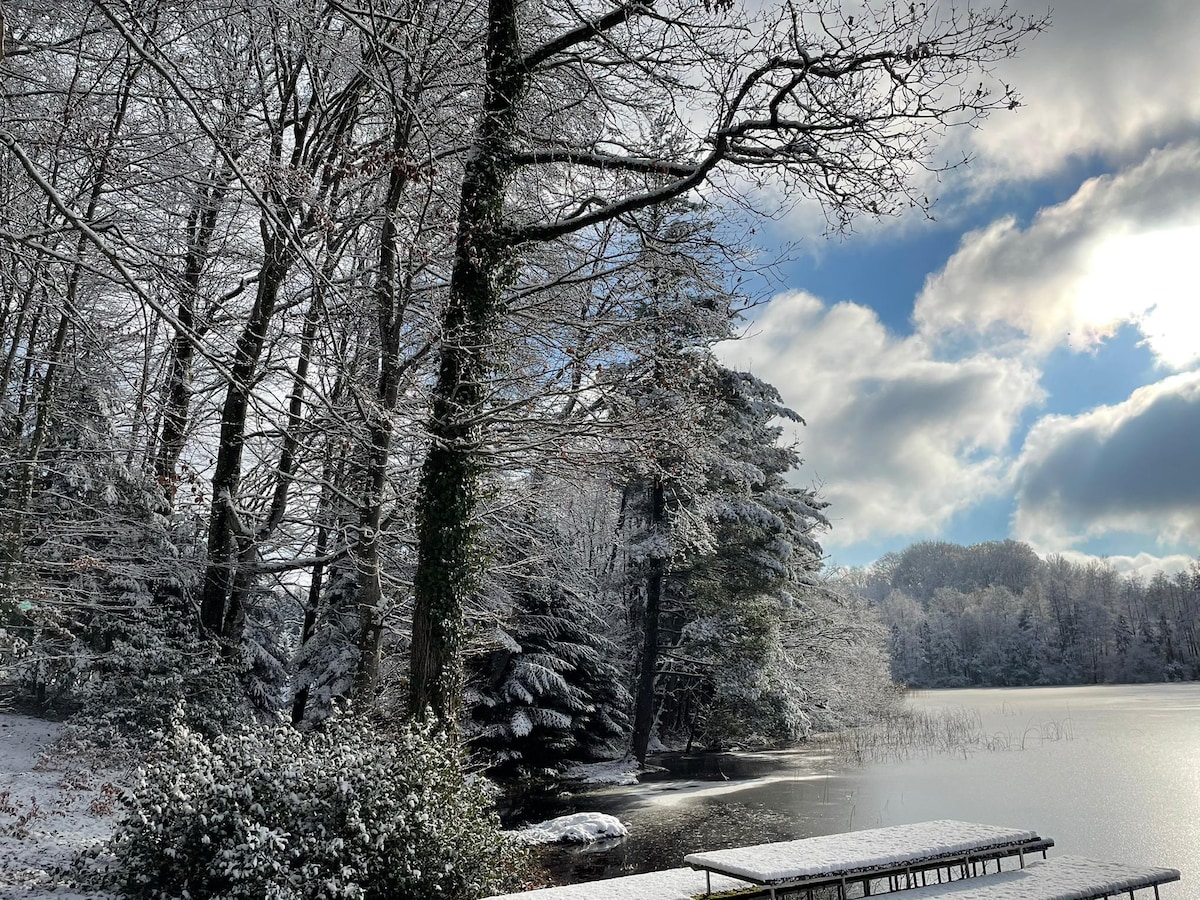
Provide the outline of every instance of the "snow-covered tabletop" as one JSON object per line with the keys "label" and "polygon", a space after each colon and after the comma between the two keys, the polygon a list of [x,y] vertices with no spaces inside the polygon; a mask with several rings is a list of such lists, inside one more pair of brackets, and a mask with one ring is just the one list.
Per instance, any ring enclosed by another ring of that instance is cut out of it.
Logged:
{"label": "snow-covered tabletop", "polygon": [[1037,832],[951,820],[936,821],[895,826],[717,851],[692,853],[683,860],[692,867],[747,880],[762,885],[778,885],[896,868],[936,860],[948,860],[1008,848],[1015,854],[1024,846],[1042,841]]}
{"label": "snow-covered tabletop", "polygon": [[961,880],[946,884],[904,891],[903,900],[997,900],[1092,900],[1178,880],[1181,874],[1175,869],[1132,866],[1071,856],[1060,856],[1044,861],[1038,860],[1030,863],[1026,868]]}

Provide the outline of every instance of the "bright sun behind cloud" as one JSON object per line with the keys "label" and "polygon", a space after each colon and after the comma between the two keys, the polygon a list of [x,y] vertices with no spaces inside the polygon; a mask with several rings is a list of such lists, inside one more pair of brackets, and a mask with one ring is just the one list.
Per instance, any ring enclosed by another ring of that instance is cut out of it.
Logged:
{"label": "bright sun behind cloud", "polygon": [[1161,364],[1175,370],[1189,369],[1200,357],[1200,287],[1200,226],[1108,238],[1096,248],[1090,258],[1087,272],[1074,289],[1077,321],[1086,323],[1084,334],[1072,335],[1070,345],[1083,350],[1112,335],[1122,322],[1134,322],[1144,336],[1145,342]]}
{"label": "bright sun behind cloud", "polygon": [[950,347],[963,338],[998,354],[1043,358],[1064,344],[1076,351],[1093,351],[1127,324],[1135,326],[1161,367],[1178,372],[1200,363],[1200,302],[1200,143],[1199,139],[1151,153],[1142,163],[1118,173],[1089,179],[1069,199],[1040,210],[1026,225],[1010,215],[964,235],[959,246],[940,271],[929,276],[915,306],[912,320],[918,333]]}

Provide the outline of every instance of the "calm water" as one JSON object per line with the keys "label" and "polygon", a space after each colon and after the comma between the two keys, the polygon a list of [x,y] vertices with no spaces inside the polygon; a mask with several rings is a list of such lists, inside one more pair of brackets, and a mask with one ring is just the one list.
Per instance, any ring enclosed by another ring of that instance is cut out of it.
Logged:
{"label": "calm water", "polygon": [[551,865],[572,881],[680,865],[687,852],[934,819],[953,818],[1033,829],[1056,840],[1056,852],[1181,869],[1183,881],[1161,889],[1164,900],[1200,897],[1200,684],[1168,685],[942,691],[916,693],[909,702],[919,709],[962,707],[976,712],[1000,749],[963,754],[924,754],[912,759],[849,767],[821,750],[726,755],[687,762],[702,767],[693,778],[674,777],[629,788],[613,788],[560,800],[559,809],[537,811],[548,815],[585,808],[616,814],[630,826],[630,837],[619,843],[572,851],[555,851]]}

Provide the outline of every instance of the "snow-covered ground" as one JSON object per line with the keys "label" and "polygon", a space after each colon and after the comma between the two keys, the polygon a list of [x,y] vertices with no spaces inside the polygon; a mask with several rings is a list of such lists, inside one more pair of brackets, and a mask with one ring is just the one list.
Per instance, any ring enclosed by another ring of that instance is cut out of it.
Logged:
{"label": "snow-covered ground", "polygon": [[[687,867],[614,878],[491,897],[485,900],[649,900],[691,900],[704,894],[709,884],[704,873]],[[714,874],[711,878],[711,888],[714,893],[742,890],[753,887],[746,882]]]}
{"label": "snow-covered ground", "polygon": [[79,851],[105,840],[111,832],[120,789],[115,776],[87,765],[88,760],[47,752],[61,731],[61,725],[22,715],[0,714],[0,900],[97,900],[110,895],[69,888],[70,880],[58,871],[69,867]]}

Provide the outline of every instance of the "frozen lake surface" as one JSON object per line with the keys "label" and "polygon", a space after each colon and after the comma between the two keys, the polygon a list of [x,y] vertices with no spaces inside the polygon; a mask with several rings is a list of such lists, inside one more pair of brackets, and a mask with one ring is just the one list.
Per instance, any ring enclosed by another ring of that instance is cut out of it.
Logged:
{"label": "frozen lake surface", "polygon": [[560,852],[554,866],[575,881],[677,866],[688,852],[937,819],[961,819],[1034,830],[1057,841],[1056,852],[1181,870],[1184,880],[1161,889],[1163,900],[1181,900],[1200,895],[1200,684],[932,691],[915,693],[909,701],[917,710],[966,709],[978,714],[984,729],[1001,749],[955,754],[916,753],[912,758],[853,767],[818,749],[672,760],[672,766],[698,765],[697,778],[675,777],[631,787],[608,788],[564,803],[563,809],[586,808],[615,814],[628,824],[631,836],[615,844]]}

